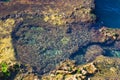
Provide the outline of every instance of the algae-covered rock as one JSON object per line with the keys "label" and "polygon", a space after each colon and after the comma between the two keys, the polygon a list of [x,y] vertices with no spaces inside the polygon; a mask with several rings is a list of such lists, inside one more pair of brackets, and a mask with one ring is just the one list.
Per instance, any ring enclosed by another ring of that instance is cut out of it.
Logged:
{"label": "algae-covered rock", "polygon": [[74,80],[80,80],[87,79],[87,77],[91,74],[95,74],[95,73],[97,69],[93,63],[91,63],[83,65],[76,66],[74,61],[67,60],[63,62],[61,62],[61,63],[55,70],[51,71],[49,75],[48,76],[44,76],[43,75],[42,80],[47,80],[47,78],[51,79],[51,80],[53,79],[58,80],[56,79],[61,80],[71,80],[69,79]]}
{"label": "algae-covered rock", "polygon": [[[0,2],[0,19],[1,17],[0,24],[0,63],[4,61],[8,64],[11,63],[12,65],[16,59],[25,65],[28,64],[30,67],[30,69],[20,69],[19,73],[16,75],[15,80],[23,79],[24,80],[28,80],[39,79],[38,75],[42,76],[42,80],[83,80],[90,79],[97,80],[97,77],[104,80],[105,79],[109,79],[109,75],[115,75],[116,78],[110,78],[111,79],[116,79],[119,74],[119,64],[118,59],[109,58],[105,57],[99,57],[97,56],[103,55],[105,50],[112,50],[114,47],[114,56],[119,56],[118,50],[119,52],[120,48],[120,38],[119,33],[120,35],[120,30],[103,27],[97,30],[92,27],[96,27],[92,24],[95,22],[95,16],[92,12],[94,5],[93,0],[61,0],[63,1],[57,0],[11,0],[10,2],[6,3]],[[83,64],[86,58],[87,63],[88,62],[92,62],[81,65],[82,62]],[[8,68],[5,68],[5,71],[7,71]],[[111,44],[113,46],[107,46]],[[0,76],[3,75],[0,70],[1,75]],[[72,60],[77,60],[75,61],[70,61]],[[16,19],[21,19],[21,21],[19,20]],[[80,63],[80,64],[76,64],[76,63]]]}
{"label": "algae-covered rock", "polygon": [[97,72],[92,78],[91,76],[91,80],[96,80],[103,79],[103,80],[107,79],[111,80],[112,79],[118,79],[119,80],[120,79],[119,75],[120,77],[120,71],[119,73],[120,66],[119,68],[120,63],[119,62],[119,58],[111,58],[100,56],[99,57],[98,56],[94,62],[98,71]]}
{"label": "algae-covered rock", "polygon": [[15,60],[15,56],[14,49],[12,43],[11,33],[14,26],[15,26],[14,23],[15,25],[15,20],[13,19],[8,19],[4,21],[1,20],[0,23],[0,33],[1,31],[0,36],[0,54],[1,58],[0,59],[0,64],[3,60],[4,61],[8,63],[10,63]]}
{"label": "algae-covered rock", "polygon": [[[120,66],[119,58],[110,58],[102,56],[98,56],[93,62],[82,65],[80,65],[76,66],[73,61],[71,64],[71,61],[68,60],[60,64],[55,70],[51,71],[51,73],[47,75],[45,75],[41,78],[44,80],[50,79],[61,80],[67,80],[71,79],[73,80],[75,79],[80,80],[84,80],[88,79],[93,80],[98,80],[103,79],[101,80],[110,79],[108,80],[114,79],[118,79],[118,80],[120,79],[119,75],[120,77],[120,73],[119,68],[120,70],[119,64]],[[70,68],[72,69],[69,71],[70,70],[65,70],[70,67],[71,65],[75,66]],[[61,68],[62,66],[63,68],[63,69]],[[66,68],[65,66],[66,64]],[[65,67],[66,69],[64,69]],[[61,78],[58,78],[59,77]]]}
{"label": "algae-covered rock", "polygon": [[100,46],[96,45],[91,45],[93,46],[89,46],[86,52],[85,57],[86,61],[88,62],[92,61],[98,56],[102,55],[104,52],[104,51]]}
{"label": "algae-covered rock", "polygon": [[[66,0],[68,1],[57,1],[59,0],[51,1],[45,1],[45,2],[40,0],[39,3],[43,3],[38,6],[37,6],[27,9],[26,10],[26,11],[23,11],[25,13],[20,12],[20,15],[16,17],[23,17],[23,22],[20,23],[16,25],[12,32],[12,42],[16,51],[18,59],[19,60],[24,64],[31,64],[32,67],[37,69],[35,71],[41,75],[42,75],[49,72],[49,71],[54,69],[56,66],[58,64],[66,59],[69,59],[72,54],[78,50],[79,50],[79,47],[87,45],[91,40],[91,32],[89,35],[89,28],[88,28],[94,21],[92,17],[90,16],[91,12],[91,9],[95,6],[91,5],[93,4],[93,1],[92,0],[84,1],[80,0],[72,1]],[[27,10],[30,13],[26,13]],[[36,8],[38,9],[40,10],[36,10]],[[36,5],[36,3],[33,4]],[[67,4],[65,3],[68,2]],[[82,61],[81,59],[81,61],[80,64]]]}
{"label": "algae-covered rock", "polygon": [[115,29],[109,28],[103,26],[103,27],[98,30],[99,31],[94,31],[95,33],[95,35],[91,38],[95,39],[92,41],[96,42],[105,43],[106,41],[106,44],[109,44],[114,42],[115,41],[120,39],[119,36],[120,30],[119,29]]}
{"label": "algae-covered rock", "polygon": [[94,8],[93,0],[85,0],[87,1],[83,0],[79,0],[71,1],[68,0],[60,2],[56,0],[56,2],[52,1],[51,0],[51,4],[53,2],[54,5],[47,6],[42,12],[44,16],[44,21],[47,22],[48,22],[54,25],[64,25],[69,23],[78,22],[89,22],[94,21],[93,14],[91,13],[93,6]]}
{"label": "algae-covered rock", "polygon": [[1,62],[3,63],[0,63],[0,79],[3,80],[10,80],[14,79],[14,78],[19,71],[20,69],[20,64],[16,63],[12,64],[9,64],[5,62]]}

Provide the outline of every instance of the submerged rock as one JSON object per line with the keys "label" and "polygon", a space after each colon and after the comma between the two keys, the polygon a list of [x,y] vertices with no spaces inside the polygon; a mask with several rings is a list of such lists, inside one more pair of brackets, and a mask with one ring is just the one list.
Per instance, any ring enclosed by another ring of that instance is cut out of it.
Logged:
{"label": "submerged rock", "polygon": [[88,44],[90,41],[90,34],[88,34],[88,30],[84,28],[81,28],[84,26],[76,25],[77,26],[72,25],[71,30],[72,28],[72,33],[68,34],[66,32],[64,29],[65,28],[59,28],[61,27],[55,28],[43,27],[32,25],[21,25],[17,31],[13,32],[13,42],[15,49],[17,53],[17,58],[18,56],[19,60],[26,64],[32,64],[30,65],[37,68],[37,70],[36,71],[41,74],[48,72],[50,70],[54,69],[55,65],[59,63],[61,61],[69,58],[71,54],[78,50],[78,49],[80,46]]}
{"label": "submerged rock", "polygon": [[[61,2],[57,0],[53,1],[49,1],[45,3],[42,1],[40,2],[44,4],[39,4],[41,5],[36,7],[39,8],[39,14],[36,9],[34,9],[36,6],[31,8],[36,12],[36,14],[32,14],[35,12],[27,13],[25,12],[23,16],[23,21],[21,24],[15,25],[17,26],[13,29],[12,36],[13,41],[12,42],[14,46],[15,50],[17,54],[18,60],[19,60],[24,64],[30,64],[33,68],[37,68],[36,69],[35,71],[41,75],[45,74],[43,73],[48,73],[49,71],[54,69],[57,64],[66,59],[69,59],[70,55],[79,50],[79,47],[87,45],[90,41],[91,43],[91,35],[89,32],[89,28],[94,21],[93,17],[91,17],[91,12],[93,5],[92,6],[93,2],[94,1],[90,0],[85,1],[81,0],[72,1],[68,0],[65,2],[66,1],[61,1]],[[70,4],[66,4],[67,1]],[[69,28],[70,32],[67,32]]]}
{"label": "submerged rock", "polygon": [[85,58],[87,62],[93,61],[96,57],[101,55],[105,52],[104,51],[100,46],[96,45],[91,45],[93,46],[88,47],[87,52],[86,50]]}
{"label": "submerged rock", "polygon": [[[116,66],[119,66],[119,63],[115,63],[115,62],[114,59],[109,58],[109,61],[110,60],[114,61],[115,67],[114,65],[113,67],[113,63],[108,64],[104,59],[108,59],[108,58],[99,58],[99,60],[97,60],[99,56],[103,54],[105,49],[108,50],[115,48],[114,49],[120,50],[119,41],[120,43],[120,30],[103,27],[99,29],[98,30],[94,29],[93,24],[95,21],[95,15],[92,14],[92,10],[94,6],[93,0],[61,0],[63,1],[57,0],[13,0],[7,3],[0,2],[0,11],[1,9],[0,18],[1,18],[0,23],[0,56],[2,56],[2,58],[0,58],[0,62],[5,61],[9,63],[9,59],[11,61],[16,60],[15,57],[23,64],[28,64],[33,70],[33,72],[29,74],[29,70],[28,69],[28,73],[23,76],[24,79],[38,79],[37,75],[43,75],[47,73],[51,74],[47,76],[43,76],[43,80],[55,79],[62,80],[65,78],[66,80],[73,79],[95,79],[91,76],[94,75],[100,77],[99,75],[105,74],[107,73],[103,71],[108,71],[109,70],[113,72],[117,75],[116,72],[119,72],[117,67]],[[93,61],[93,62],[83,65],[75,65],[75,63],[70,61],[71,57],[72,58],[82,64],[85,58],[87,62]],[[22,76],[25,72],[21,72],[21,74],[17,74],[18,78]],[[96,72],[98,70],[98,76]],[[100,64],[100,61],[104,61],[102,62]],[[59,65],[59,67],[55,67]],[[100,78],[103,79],[104,77]],[[76,53],[78,52],[79,54]],[[118,52],[117,55],[118,57]],[[93,60],[96,59],[95,61]],[[59,62],[64,62],[62,63]],[[109,69],[107,68],[110,67]],[[103,69],[100,68],[105,68]]]}
{"label": "submerged rock", "polygon": [[[42,80],[49,80],[53,79],[58,80],[56,79],[61,80],[63,80],[63,78],[66,80],[72,79],[73,80],[73,79],[84,80],[90,79],[91,80],[98,80],[103,79],[101,80],[110,79],[108,80],[115,79],[120,79],[119,75],[120,76],[119,72],[120,74],[119,68],[120,70],[120,68],[119,64],[120,66],[119,58],[110,58],[102,56],[98,56],[93,62],[82,65],[77,66],[74,64],[75,63],[68,60],[64,62],[60,63],[62,64],[58,66],[55,70],[51,71],[51,73],[47,75],[44,75],[42,78]],[[69,67],[71,67],[70,71],[69,68]],[[69,70],[66,70],[67,69]]]}

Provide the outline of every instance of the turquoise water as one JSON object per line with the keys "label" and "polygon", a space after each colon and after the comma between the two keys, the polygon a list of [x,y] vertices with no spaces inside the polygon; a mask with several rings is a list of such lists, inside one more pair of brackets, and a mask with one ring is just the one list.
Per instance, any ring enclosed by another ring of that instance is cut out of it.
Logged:
{"label": "turquoise water", "polygon": [[95,5],[96,9],[95,7],[95,13],[97,16],[97,21],[98,23],[103,25],[106,26],[116,28],[120,28],[120,0],[95,0]]}

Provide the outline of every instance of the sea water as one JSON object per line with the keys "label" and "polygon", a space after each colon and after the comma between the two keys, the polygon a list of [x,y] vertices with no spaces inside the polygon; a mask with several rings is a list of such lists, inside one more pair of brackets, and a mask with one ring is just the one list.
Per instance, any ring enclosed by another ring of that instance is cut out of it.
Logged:
{"label": "sea water", "polygon": [[98,24],[103,25],[109,27],[116,28],[120,28],[120,0],[95,0],[95,11],[94,11],[97,17],[97,23],[100,23]]}

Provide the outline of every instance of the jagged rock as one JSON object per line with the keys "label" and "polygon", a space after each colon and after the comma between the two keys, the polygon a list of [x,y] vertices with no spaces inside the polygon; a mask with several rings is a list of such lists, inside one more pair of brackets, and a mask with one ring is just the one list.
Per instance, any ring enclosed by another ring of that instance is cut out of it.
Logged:
{"label": "jagged rock", "polygon": [[107,79],[111,80],[112,79],[118,79],[119,80],[120,79],[119,75],[120,76],[119,72],[120,74],[119,68],[120,70],[120,66],[118,65],[120,65],[119,58],[112,58],[101,56],[97,57],[96,59],[93,63],[95,64],[98,71],[97,72],[93,77],[90,77],[91,80],[96,80],[103,79],[101,80]]}
{"label": "jagged rock", "polygon": [[[96,66],[92,63],[90,63],[85,65],[79,66],[81,65],[77,66],[75,65],[74,61],[67,60],[63,62],[62,62],[58,67],[47,76],[43,76],[42,79],[43,80],[51,79],[55,79],[56,80],[56,79],[61,80],[65,79],[66,80],[70,80],[68,79],[75,80],[82,80],[87,79],[87,77],[91,74],[95,74],[96,70],[97,70]],[[54,76],[49,76],[52,74]],[[64,75],[62,77],[59,75]],[[67,69],[64,69],[65,68]]]}

